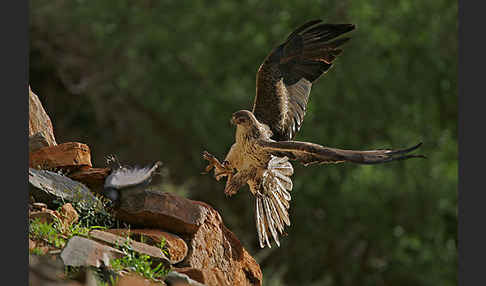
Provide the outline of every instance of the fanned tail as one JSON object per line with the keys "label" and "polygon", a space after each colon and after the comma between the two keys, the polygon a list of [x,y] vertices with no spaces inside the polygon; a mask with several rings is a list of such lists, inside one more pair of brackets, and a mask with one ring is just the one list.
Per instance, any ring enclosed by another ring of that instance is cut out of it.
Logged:
{"label": "fanned tail", "polygon": [[293,186],[290,177],[293,173],[293,168],[287,157],[280,157],[272,156],[272,157],[263,176],[262,188],[258,192],[256,196],[255,217],[258,236],[260,247],[264,249],[265,245],[271,248],[269,234],[272,236],[277,246],[280,246],[279,235],[283,234],[285,225],[290,226],[290,220],[288,211],[290,204],[291,197],[290,192]]}

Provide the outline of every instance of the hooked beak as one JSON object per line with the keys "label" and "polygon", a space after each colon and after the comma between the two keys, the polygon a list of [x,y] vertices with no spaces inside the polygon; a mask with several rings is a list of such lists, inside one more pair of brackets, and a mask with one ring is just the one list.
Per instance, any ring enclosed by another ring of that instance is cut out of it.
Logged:
{"label": "hooked beak", "polygon": [[230,122],[232,125],[236,125],[236,122],[234,117],[232,116],[230,120]]}

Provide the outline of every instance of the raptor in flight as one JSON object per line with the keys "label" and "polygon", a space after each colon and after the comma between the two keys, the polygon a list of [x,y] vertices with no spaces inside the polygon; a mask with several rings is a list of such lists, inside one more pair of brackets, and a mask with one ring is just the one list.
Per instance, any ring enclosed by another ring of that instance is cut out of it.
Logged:
{"label": "raptor in flight", "polygon": [[260,247],[271,246],[269,236],[272,236],[276,244],[280,247],[279,234],[283,233],[285,225],[290,226],[289,211],[291,197],[293,168],[289,160],[295,160],[305,165],[349,162],[363,164],[374,164],[425,156],[406,154],[419,147],[421,143],[408,149],[359,151],[331,148],[311,143],[292,140],[302,125],[312,84],[331,67],[333,62],[341,52],[340,46],[350,39],[339,36],[354,29],[353,24],[326,24],[319,20],[312,20],[299,27],[289,35],[285,42],[273,49],[259,68],[256,78],[256,94],[252,111],[242,110],[233,113],[231,121],[236,127],[235,141],[223,162],[207,152],[203,152],[203,159],[210,161],[205,172],[210,172],[214,167],[214,176],[218,181],[223,177],[227,176],[224,193],[231,196],[247,183],[256,200],[255,213],[256,225]]}

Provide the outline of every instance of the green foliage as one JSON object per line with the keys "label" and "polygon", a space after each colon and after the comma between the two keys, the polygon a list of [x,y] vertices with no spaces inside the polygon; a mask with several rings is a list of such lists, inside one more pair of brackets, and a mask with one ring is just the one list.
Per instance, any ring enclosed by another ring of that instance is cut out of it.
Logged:
{"label": "green foliage", "polygon": [[29,234],[32,238],[42,240],[57,248],[63,248],[65,245],[67,240],[65,236],[59,231],[59,227],[58,223],[50,223],[42,222],[38,219],[30,220],[29,227]]}
{"label": "green foliage", "polygon": [[29,250],[30,255],[31,254],[36,255],[43,255],[44,253],[44,252],[41,248],[37,247],[35,247]]}
{"label": "green foliage", "polygon": [[[450,0],[413,1],[409,0],[323,1],[191,1],[191,5],[182,5],[176,1],[81,1],[39,0],[30,2],[30,85],[43,103],[52,119],[58,141],[77,140],[91,146],[94,165],[103,165],[105,154],[116,153],[124,162],[142,164],[161,159],[171,174],[164,177],[165,187],[211,204],[222,214],[225,223],[238,237],[262,267],[265,285],[456,285],[457,278],[457,2]],[[297,26],[314,17],[333,23],[355,23],[357,27],[332,68],[313,85],[304,124],[296,139],[349,149],[400,148],[423,142],[420,153],[427,155],[427,160],[412,160],[373,166],[360,166],[348,164],[308,167],[295,166],[294,187],[291,208],[291,226],[280,248],[259,250],[253,216],[254,203],[245,189],[229,200],[223,194],[224,183],[200,174],[205,165],[200,153],[205,149],[222,159],[233,142],[234,132],[228,121],[233,111],[251,108],[255,89],[255,74],[264,57]]]}
{"label": "green foliage", "polygon": [[[96,194],[95,196],[98,198],[101,203],[100,206],[88,203],[82,200],[71,203],[73,207],[79,215],[79,220],[77,224],[79,227],[92,228],[99,228],[128,227],[125,223],[119,221],[113,217],[112,212],[109,206],[110,202],[108,199],[100,195]],[[62,206],[66,203],[64,200],[56,200],[52,202],[59,207],[57,207],[58,212]]]}
{"label": "green foliage", "polygon": [[167,242],[164,236],[163,238],[162,236],[161,241],[158,246],[161,250],[162,252],[166,257],[170,255],[169,254],[167,246]]}
{"label": "green foliage", "polygon": [[160,263],[153,267],[153,263],[150,256],[143,254],[138,253],[133,250],[131,246],[131,240],[128,236],[123,245],[116,247],[123,252],[124,256],[120,258],[111,259],[110,264],[114,271],[129,270],[138,273],[146,278],[153,279],[162,279],[169,273],[170,269],[164,266]]}

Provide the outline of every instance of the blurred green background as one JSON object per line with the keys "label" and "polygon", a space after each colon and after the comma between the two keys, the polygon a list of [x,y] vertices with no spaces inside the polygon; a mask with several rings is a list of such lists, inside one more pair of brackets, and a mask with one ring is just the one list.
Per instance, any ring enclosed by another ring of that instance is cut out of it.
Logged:
{"label": "blurred green background", "polygon": [[[161,159],[165,164],[164,180],[171,189],[193,199],[205,201],[220,211],[225,222],[262,266],[264,285],[456,285],[457,247],[457,2],[452,0],[280,1],[91,1],[31,0],[30,13],[30,83],[33,91],[39,96],[52,120],[57,142],[79,141],[91,146],[93,165],[104,167],[104,155],[115,154],[125,164],[143,164]],[[428,156],[427,160],[412,160],[372,166],[345,164],[308,167],[295,166],[293,199],[290,212],[292,224],[280,248],[259,250],[253,216],[254,207],[247,187],[229,200],[223,194],[224,183],[200,174],[205,165],[200,153],[205,149],[222,159],[233,142],[234,131],[228,120],[235,110],[251,108],[255,91],[255,75],[260,64],[273,47],[281,43],[295,27],[315,17],[331,23],[352,23],[358,26],[331,70],[317,81],[313,87],[304,124],[296,139],[347,149],[400,148],[424,142],[419,152]]]}

